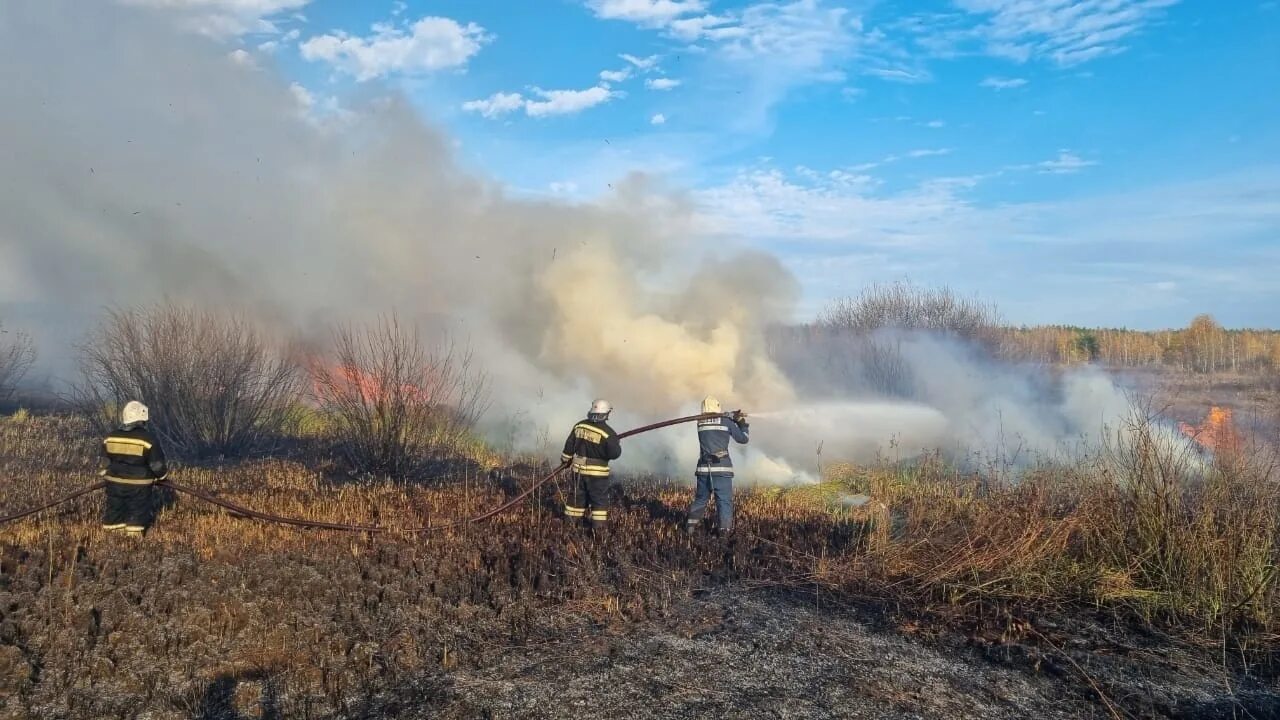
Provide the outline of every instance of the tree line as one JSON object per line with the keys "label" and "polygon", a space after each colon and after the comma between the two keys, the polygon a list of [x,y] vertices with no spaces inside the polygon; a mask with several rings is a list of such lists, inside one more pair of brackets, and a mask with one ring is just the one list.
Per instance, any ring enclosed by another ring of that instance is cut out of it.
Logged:
{"label": "tree line", "polygon": [[948,288],[922,288],[903,282],[870,285],[857,295],[841,298],[831,302],[812,325],[804,326],[813,332],[864,336],[885,328],[928,331],[952,335],[980,345],[994,355],[1012,360],[1066,365],[1098,362],[1113,367],[1168,367],[1196,373],[1235,372],[1262,372],[1280,369],[1280,331],[1267,329],[1226,329],[1207,313],[1196,316],[1187,327],[1147,331],[1118,328],[1090,328],[1064,325],[1012,326],[1004,320],[995,305],[959,296]]}
{"label": "tree line", "polygon": [[1109,366],[1130,368],[1163,366],[1196,373],[1273,371],[1280,368],[1280,331],[1261,329],[1226,329],[1206,313],[1195,317],[1187,328],[1146,331],[1123,329],[1100,329],[1066,326],[1030,326],[997,328],[1001,354],[1012,359],[1057,364],[1101,363]]}

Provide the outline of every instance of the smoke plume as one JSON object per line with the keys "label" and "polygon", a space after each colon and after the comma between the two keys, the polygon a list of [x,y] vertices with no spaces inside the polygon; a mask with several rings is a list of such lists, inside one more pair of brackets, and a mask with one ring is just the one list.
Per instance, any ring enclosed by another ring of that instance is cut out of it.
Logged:
{"label": "smoke plume", "polygon": [[[249,312],[282,335],[318,336],[333,321],[365,319],[388,310],[470,342],[492,378],[495,400],[486,429],[520,447],[554,448],[596,395],[613,400],[619,428],[694,411],[701,396],[714,393],[729,407],[773,409],[760,417],[746,464],[760,480],[786,480],[806,472],[816,444],[826,439],[827,455],[866,459],[896,442],[905,448],[985,443],[993,415],[1045,448],[1081,431],[1102,406],[1111,414],[1119,396],[1107,382],[1085,378],[1054,405],[1031,380],[974,379],[980,363],[917,337],[905,345],[915,388],[911,397],[882,397],[826,376],[809,360],[769,352],[766,328],[790,319],[799,284],[772,255],[733,252],[697,237],[696,209],[685,196],[643,176],[627,177],[605,200],[579,205],[514,198],[500,184],[460,169],[448,138],[391,90],[369,96],[326,120],[310,118],[286,80],[266,65],[233,60],[224,44],[176,31],[169,17],[134,7],[72,0],[15,0],[0,7],[0,129],[6,145],[0,168],[0,317],[38,338],[46,378],[66,377],[71,348],[108,305],[135,305],[168,299]],[[688,432],[629,445],[623,460],[632,468],[688,469],[695,448]]]}

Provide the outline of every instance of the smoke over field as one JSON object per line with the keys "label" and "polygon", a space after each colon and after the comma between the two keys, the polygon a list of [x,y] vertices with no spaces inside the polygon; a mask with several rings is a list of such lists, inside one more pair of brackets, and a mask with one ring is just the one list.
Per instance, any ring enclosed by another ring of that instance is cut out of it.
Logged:
{"label": "smoke over field", "polygon": [[[1031,375],[1008,375],[963,350],[925,338],[907,339],[901,353],[913,376],[911,392],[888,396],[830,375],[812,348],[770,353],[766,328],[791,319],[800,283],[770,254],[731,251],[697,237],[697,207],[650,177],[624,177],[608,199],[578,205],[513,198],[500,184],[460,169],[449,138],[429,125],[394,91],[376,94],[323,121],[310,117],[286,82],[269,67],[231,60],[224,45],[176,32],[169,18],[134,8],[66,0],[19,0],[0,7],[0,64],[21,70],[0,76],[5,157],[0,164],[0,314],[38,339],[44,378],[66,377],[71,349],[107,305],[129,306],[166,299],[249,312],[284,338],[317,337],[336,320],[362,320],[387,310],[470,343],[491,378],[495,401],[485,427],[526,447],[548,438],[552,446],[595,395],[613,399],[619,427],[690,411],[703,394],[717,394],[728,406],[764,410],[747,462],[759,479],[783,481],[805,473],[820,442],[828,456],[865,459],[894,446],[907,455],[927,446],[964,450],[1016,436],[1031,450],[1049,450],[1120,415],[1126,405],[1114,387],[1096,376],[1073,379],[1050,394]],[[633,469],[689,467],[690,443],[666,439],[637,443],[624,459]]]}

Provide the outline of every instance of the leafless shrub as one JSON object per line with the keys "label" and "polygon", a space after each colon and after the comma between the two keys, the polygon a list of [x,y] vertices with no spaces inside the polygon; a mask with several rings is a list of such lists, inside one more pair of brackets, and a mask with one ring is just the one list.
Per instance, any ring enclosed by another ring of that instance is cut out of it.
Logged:
{"label": "leafless shrub", "polygon": [[311,370],[314,394],[330,431],[353,469],[366,475],[404,479],[419,475],[435,462],[456,456],[487,404],[487,377],[476,368],[471,352],[449,341],[429,350],[416,330],[404,327],[394,315],[364,328],[343,327],[334,331],[332,363],[312,362]]}
{"label": "leafless shrub", "polygon": [[987,305],[975,299],[958,297],[950,288],[919,288],[903,281],[890,284],[873,284],[856,297],[848,297],[835,300],[824,310],[819,319],[820,324],[828,328],[866,334],[885,328],[941,332],[980,342],[994,340],[994,331],[1002,322],[995,305]]}
{"label": "leafless shrub", "polygon": [[975,299],[961,298],[948,288],[919,288],[903,281],[889,284],[873,284],[856,296],[834,300],[821,314],[810,338],[820,340],[828,352],[841,347],[846,374],[853,371],[848,380],[879,393],[894,396],[909,396],[914,383],[909,365],[901,355],[901,331],[936,333],[954,337],[976,345],[986,352],[994,353],[998,347],[1001,318],[994,305],[987,305]]}
{"label": "leafless shrub", "polygon": [[819,394],[836,393],[844,395],[869,392],[892,397],[911,397],[915,387],[914,374],[902,351],[904,334],[889,329],[863,335],[819,325],[771,328],[769,339],[769,356],[782,367],[802,391]]}
{"label": "leafless shrub", "polygon": [[16,386],[33,364],[36,358],[35,348],[30,336],[22,332],[6,330],[0,321],[0,403],[6,402],[11,398]]}
{"label": "leafless shrub", "polygon": [[300,375],[296,363],[271,347],[258,330],[245,318],[178,306],[156,306],[142,309],[112,310],[80,348],[81,381],[73,390],[73,400],[104,426],[116,424],[118,409],[130,399],[140,399],[149,406],[152,425],[174,454],[185,457],[242,456],[266,450],[281,437],[290,417],[291,407],[300,393]]}

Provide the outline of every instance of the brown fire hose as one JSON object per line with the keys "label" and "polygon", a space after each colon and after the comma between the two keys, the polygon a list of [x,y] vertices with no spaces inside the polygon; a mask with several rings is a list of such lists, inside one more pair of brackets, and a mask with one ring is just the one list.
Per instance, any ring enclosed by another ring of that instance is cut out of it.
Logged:
{"label": "brown fire hose", "polygon": [[[354,532],[415,534],[435,531],[485,521],[517,505],[539,488],[557,477],[569,467],[569,463],[562,463],[514,498],[493,509],[471,518],[416,528],[400,529],[379,526],[336,523],[280,516],[256,511],[217,497],[211,494],[167,480],[160,480],[157,484],[192,496],[244,516],[276,523],[302,527]],[[674,425],[723,416],[713,413],[695,415],[654,423],[620,433],[618,437],[622,439]],[[105,487],[106,482],[101,482],[42,506],[13,515],[0,518],[0,525],[37,513]]]}
{"label": "brown fire hose", "polygon": [[98,490],[105,488],[106,482],[102,481],[50,502],[46,504],[10,515],[6,516],[0,517],[0,525],[10,523],[53,507],[57,506]]}

